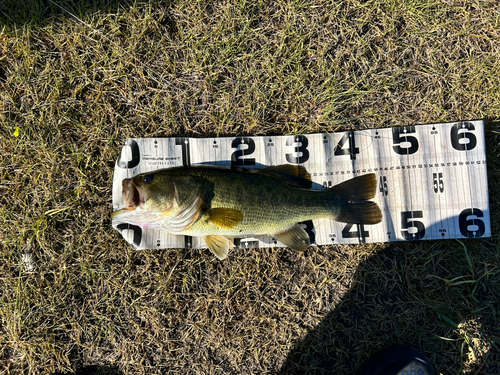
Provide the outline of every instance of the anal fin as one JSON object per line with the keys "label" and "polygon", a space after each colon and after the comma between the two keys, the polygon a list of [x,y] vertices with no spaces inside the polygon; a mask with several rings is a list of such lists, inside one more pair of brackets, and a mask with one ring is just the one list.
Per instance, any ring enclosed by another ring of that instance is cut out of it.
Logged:
{"label": "anal fin", "polygon": [[310,238],[306,231],[297,223],[290,228],[282,232],[273,235],[281,242],[287,246],[295,250],[300,251],[305,251],[310,245]]}
{"label": "anal fin", "polygon": [[205,237],[205,241],[207,245],[210,250],[218,259],[222,260],[226,258],[228,254],[230,243],[229,239],[223,236],[219,235],[209,235]]}

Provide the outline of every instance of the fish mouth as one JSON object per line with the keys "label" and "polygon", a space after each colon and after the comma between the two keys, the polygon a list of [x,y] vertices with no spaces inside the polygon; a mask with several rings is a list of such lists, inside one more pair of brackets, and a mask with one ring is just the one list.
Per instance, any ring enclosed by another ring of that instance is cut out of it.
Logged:
{"label": "fish mouth", "polygon": [[138,207],[140,207],[146,202],[146,198],[145,193],[143,187],[135,185],[133,179],[128,178],[123,180],[122,185],[122,195],[125,205],[125,207],[119,210],[113,212],[111,216],[113,219],[122,214],[133,211]]}
{"label": "fish mouth", "polygon": [[135,185],[133,179],[128,178],[123,180],[122,184],[123,190],[123,198],[126,206],[135,208],[141,205],[147,201],[145,196],[143,187]]}

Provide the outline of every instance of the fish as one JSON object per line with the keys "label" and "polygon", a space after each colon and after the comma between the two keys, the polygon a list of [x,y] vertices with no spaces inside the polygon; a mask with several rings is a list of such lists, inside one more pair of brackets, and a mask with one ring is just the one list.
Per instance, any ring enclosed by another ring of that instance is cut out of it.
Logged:
{"label": "fish", "polygon": [[302,165],[279,165],[259,169],[207,166],[175,167],[148,172],[122,180],[122,192],[124,207],[111,213],[113,224],[128,223],[144,228],[160,229],[176,235],[203,237],[207,246],[214,255],[221,260],[227,257],[230,247],[234,246],[230,239],[264,235],[270,235],[292,249],[304,252],[310,245],[310,238],[299,222],[315,219],[329,219],[344,223],[372,225],[381,222],[382,214],[378,204],[370,200],[376,196],[377,182],[374,173],[357,176],[325,190],[312,190],[311,176]]}

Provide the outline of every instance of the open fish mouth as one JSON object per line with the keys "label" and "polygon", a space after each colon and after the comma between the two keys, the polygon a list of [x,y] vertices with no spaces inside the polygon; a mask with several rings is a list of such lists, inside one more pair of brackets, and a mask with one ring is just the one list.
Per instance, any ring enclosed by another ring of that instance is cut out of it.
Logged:
{"label": "open fish mouth", "polygon": [[146,197],[143,188],[139,186],[135,185],[133,179],[128,178],[123,180],[122,185],[122,194],[125,205],[125,207],[119,210],[113,212],[111,216],[113,219],[122,214],[133,211],[138,207],[142,207],[142,204],[146,202]]}
{"label": "open fish mouth", "polygon": [[146,199],[143,188],[139,186],[135,185],[133,179],[128,178],[123,180],[122,184],[123,188],[123,198],[126,206],[130,208],[131,207],[135,208],[145,203]]}

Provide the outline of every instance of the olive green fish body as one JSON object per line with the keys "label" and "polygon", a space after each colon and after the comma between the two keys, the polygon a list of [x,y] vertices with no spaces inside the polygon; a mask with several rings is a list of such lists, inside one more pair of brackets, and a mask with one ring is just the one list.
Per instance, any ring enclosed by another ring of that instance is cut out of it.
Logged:
{"label": "olive green fish body", "polygon": [[302,227],[296,223],[312,219],[326,218],[348,223],[373,224],[381,222],[381,212],[377,205],[370,201],[376,193],[375,174],[370,174],[357,177],[323,191],[310,190],[312,183],[309,175],[303,167],[286,165],[255,170],[209,167],[186,167],[166,169],[139,175],[123,181],[123,195],[126,207],[113,213],[113,221],[126,222],[146,228],[162,229],[174,234],[203,237],[211,251],[222,260],[226,257],[230,243],[228,238],[234,238],[268,234],[274,236],[286,245],[298,250],[304,250],[310,245],[309,237]]}
{"label": "olive green fish body", "polygon": [[262,174],[254,173],[242,173],[217,170],[191,168],[191,175],[198,175],[210,183],[204,183],[203,192],[207,195],[206,200],[211,208],[228,208],[240,211],[243,215],[241,222],[232,228],[222,227],[207,221],[208,213],[201,217],[190,227],[183,234],[194,236],[203,236],[214,234],[232,237],[245,237],[251,235],[273,234],[284,231],[298,222],[319,218],[333,218],[340,203],[338,198],[334,192],[308,190],[294,187]]}

